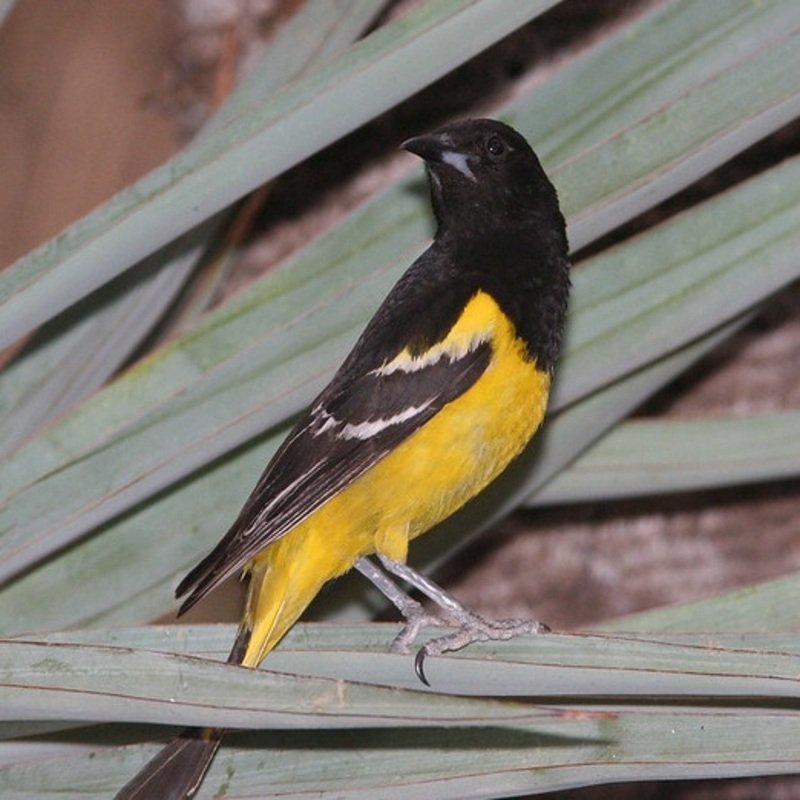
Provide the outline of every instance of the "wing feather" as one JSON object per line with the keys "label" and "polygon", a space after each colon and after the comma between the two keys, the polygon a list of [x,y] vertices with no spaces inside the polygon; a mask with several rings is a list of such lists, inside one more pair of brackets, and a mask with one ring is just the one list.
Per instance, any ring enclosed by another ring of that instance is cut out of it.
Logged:
{"label": "wing feather", "polygon": [[491,341],[478,339],[467,351],[452,353],[442,350],[437,358],[422,360],[408,356],[406,368],[398,367],[396,357],[389,369],[386,359],[354,377],[351,365],[346,379],[333,381],[299,422],[270,462],[233,525],[214,550],[185,578],[176,591],[177,596],[188,595],[181,608],[182,614],[230,575],[240,570],[262,549],[291,530],[368,470],[433,417],[439,410],[473,385],[488,366],[491,356]]}

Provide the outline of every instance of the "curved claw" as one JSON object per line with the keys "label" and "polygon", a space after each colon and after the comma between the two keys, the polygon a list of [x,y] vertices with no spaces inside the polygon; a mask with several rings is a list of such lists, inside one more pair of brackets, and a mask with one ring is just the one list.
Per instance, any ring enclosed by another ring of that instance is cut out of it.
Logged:
{"label": "curved claw", "polygon": [[543,623],[531,620],[509,619],[487,621],[475,616],[470,624],[463,626],[455,632],[429,641],[416,654],[414,664],[416,675],[423,684],[430,687],[431,685],[424,671],[424,662],[427,657],[457,651],[475,642],[502,641],[526,634],[541,634],[550,632],[550,627]]}
{"label": "curved claw", "polygon": [[414,660],[414,668],[417,676],[422,683],[430,688],[431,685],[424,672],[424,661],[427,654],[426,647],[421,647],[417,653]]}

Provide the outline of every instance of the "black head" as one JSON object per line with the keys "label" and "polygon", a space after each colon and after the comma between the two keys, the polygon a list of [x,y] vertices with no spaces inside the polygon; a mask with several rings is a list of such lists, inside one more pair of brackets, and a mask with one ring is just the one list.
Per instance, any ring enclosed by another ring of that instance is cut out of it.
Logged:
{"label": "black head", "polygon": [[518,132],[503,123],[489,119],[471,119],[448,124],[430,133],[407,140],[401,147],[425,159],[430,180],[433,207],[442,232],[455,227],[461,232],[475,232],[482,227],[517,227],[521,224],[548,222],[554,213],[561,220],[555,191],[529,144]]}

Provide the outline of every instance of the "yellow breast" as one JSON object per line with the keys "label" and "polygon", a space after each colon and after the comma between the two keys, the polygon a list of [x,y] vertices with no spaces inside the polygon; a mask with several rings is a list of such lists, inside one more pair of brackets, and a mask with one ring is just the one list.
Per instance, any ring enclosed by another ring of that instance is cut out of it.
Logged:
{"label": "yellow breast", "polygon": [[[375,531],[377,548],[393,558],[406,556],[401,543],[420,534],[453,513],[497,476],[530,440],[544,416],[550,384],[550,375],[538,369],[527,357],[524,345],[515,335],[512,325],[491,296],[478,291],[440,346],[445,351],[462,352],[472,344],[477,333],[491,342],[493,353],[486,371],[468,391],[446,406],[431,420],[371,470],[360,488],[373,504],[383,508],[380,529]],[[392,495],[382,501],[380,494]]]}

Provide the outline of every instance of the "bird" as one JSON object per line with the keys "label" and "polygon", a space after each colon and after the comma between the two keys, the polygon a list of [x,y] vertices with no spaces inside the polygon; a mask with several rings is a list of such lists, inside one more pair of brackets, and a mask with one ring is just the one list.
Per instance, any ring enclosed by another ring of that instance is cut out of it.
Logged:
{"label": "bird", "polygon": [[[354,568],[376,585],[400,611],[406,621],[390,649],[406,653],[424,624],[444,619],[458,630],[430,641],[416,653],[415,670],[425,684],[424,659],[466,646],[470,642],[545,631],[548,627],[531,620],[484,620],[406,563],[409,543],[455,512],[500,474],[530,441],[543,422],[564,328],[570,289],[567,233],[556,191],[524,136],[499,120],[471,118],[455,121],[404,142],[400,147],[424,160],[436,228],[430,247],[415,260],[390,291],[331,380],[297,422],[267,466],[233,524],[215,548],[184,578],[175,591],[184,613],[234,573],[247,575],[249,587],[243,615],[228,662],[255,669],[298,619],[326,582]],[[187,800],[197,791],[225,732],[218,728],[193,728],[177,736],[117,793],[116,800]],[[432,600],[441,612],[431,615],[397,584],[405,581]]]}

